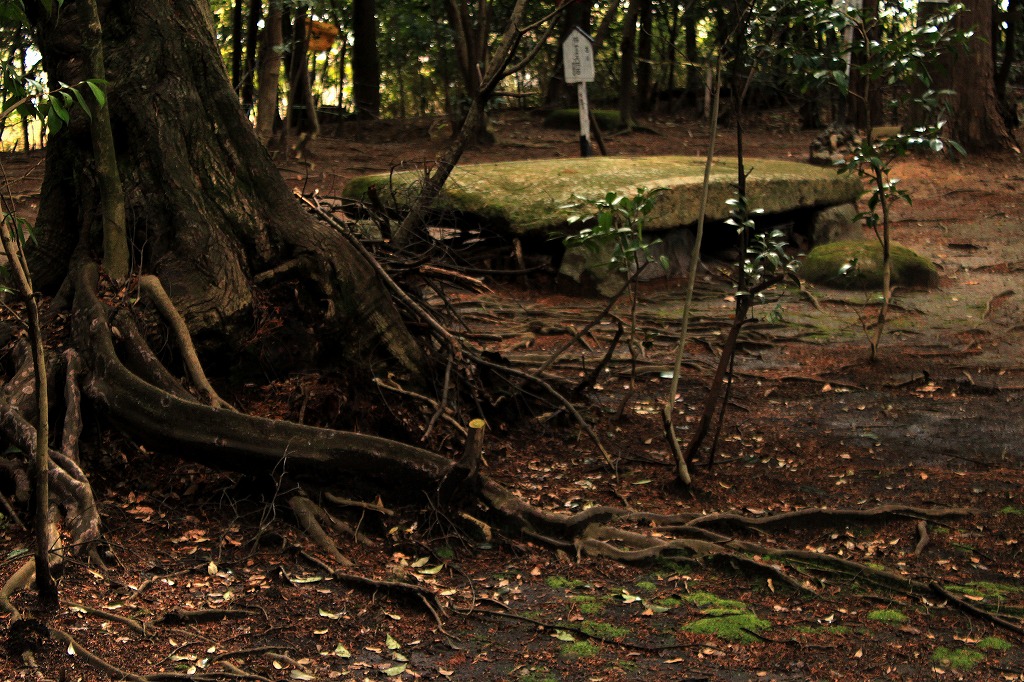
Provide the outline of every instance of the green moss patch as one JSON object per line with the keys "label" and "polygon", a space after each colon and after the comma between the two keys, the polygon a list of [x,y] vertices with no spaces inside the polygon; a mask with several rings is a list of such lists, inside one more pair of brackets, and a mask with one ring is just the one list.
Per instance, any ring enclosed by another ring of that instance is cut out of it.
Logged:
{"label": "green moss patch", "polygon": [[[476,222],[513,235],[533,234],[547,236],[553,232],[566,232],[568,217],[594,210],[574,207],[581,199],[596,200],[611,192],[632,196],[637,187],[663,188],[645,223],[645,229],[657,231],[695,224],[698,217],[705,159],[699,157],[667,156],[603,157],[571,159],[548,159],[458,166],[453,172],[440,199],[434,204],[441,224],[469,215]],[[746,159],[748,204],[771,214],[802,208],[823,207],[854,202],[863,191],[858,179],[808,164],[776,160]],[[412,172],[357,177],[347,184],[342,194],[349,199],[365,201],[373,190],[383,205],[401,210],[408,205],[422,180],[422,173]],[[733,198],[737,170],[735,162],[721,159],[713,164],[707,215],[709,221],[722,221],[730,215],[726,200]]]}
{"label": "green moss patch", "polygon": [[907,622],[908,617],[900,611],[891,609],[882,609],[870,611],[867,615],[867,619],[877,622],[893,625],[898,625]]}
{"label": "green moss patch", "polygon": [[[876,240],[849,240],[834,242],[815,247],[807,256],[801,268],[800,274],[808,281],[844,289],[881,289],[883,277],[881,244]],[[892,286],[933,287],[938,285],[938,275],[934,264],[907,248],[893,244],[890,248],[891,278]]]}
{"label": "green moss patch", "polygon": [[[574,108],[552,110],[545,118],[543,122],[544,127],[548,128],[566,130],[579,130],[580,125],[579,118],[579,110]],[[616,131],[623,128],[620,114],[618,110],[592,109],[592,113],[602,131]]]}
{"label": "green moss patch", "polygon": [[577,589],[587,584],[583,581],[570,579],[560,576],[551,576],[545,579],[545,583],[552,589]]}
{"label": "green moss patch", "polygon": [[771,629],[771,623],[758,617],[750,611],[748,613],[702,618],[682,626],[684,630],[695,634],[712,635],[724,640],[739,643],[751,643],[758,640],[754,633],[758,633]]}
{"label": "green moss patch", "polygon": [[984,654],[973,650],[964,648],[954,649],[950,649],[946,647],[939,647],[932,653],[932,660],[938,664],[947,666],[960,671],[969,671],[979,663],[984,660]]}
{"label": "green moss patch", "polygon": [[711,593],[701,591],[682,597],[685,601],[699,608],[704,617],[683,626],[683,630],[696,634],[712,635],[724,640],[739,643],[750,643],[758,640],[755,634],[771,629],[771,622],[759,618],[741,601],[725,599]]}
{"label": "green moss patch", "polygon": [[1003,652],[1010,650],[1013,646],[1010,642],[999,637],[991,636],[992,637],[987,637],[977,642],[976,647],[983,650]]}
{"label": "green moss patch", "polygon": [[684,600],[697,607],[705,614],[714,616],[743,614],[749,612],[747,605],[740,601],[721,598],[711,593],[702,591],[699,591],[683,597]]}
{"label": "green moss patch", "polygon": [[592,657],[598,655],[600,651],[599,645],[587,640],[582,641],[568,642],[561,646],[561,655],[566,658],[572,658],[574,659]]}
{"label": "green moss patch", "polygon": [[600,613],[604,610],[605,606],[598,598],[588,595],[574,595],[570,597],[572,601],[576,603],[581,613],[587,615],[594,615]]}

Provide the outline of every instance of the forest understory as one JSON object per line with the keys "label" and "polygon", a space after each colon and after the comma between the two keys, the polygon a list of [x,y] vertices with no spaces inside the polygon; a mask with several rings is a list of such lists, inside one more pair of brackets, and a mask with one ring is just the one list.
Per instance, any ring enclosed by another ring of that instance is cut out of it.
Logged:
{"label": "forest understory", "polygon": [[[448,382],[428,401],[400,375],[376,376],[368,388],[355,386],[346,371],[280,373],[268,354],[260,373],[230,374],[227,362],[206,365],[231,434],[207,452],[204,427],[211,412],[190,396],[153,398],[128,421],[115,396],[138,388],[118,372],[100,337],[131,344],[127,321],[98,312],[106,303],[130,309],[134,297],[89,299],[79,285],[75,316],[52,314],[49,349],[58,353],[76,332],[96,354],[87,364],[108,369],[86,389],[85,419],[62,417],[58,425],[87,424],[76,444],[95,496],[96,524],[76,537],[101,540],[95,559],[69,551],[59,573],[60,608],[45,620],[5,618],[3,679],[438,679],[587,680],[1024,679],[1024,589],[1021,572],[1024,309],[1021,304],[1024,162],[1008,155],[950,159],[911,157],[895,169],[916,200],[898,209],[895,238],[940,265],[937,290],[897,290],[892,320],[875,362],[866,360],[874,306],[867,295],[811,286],[778,288],[744,327],[712,468],[698,459],[689,491],[676,483],[660,420],[684,289],[679,281],[656,281],[641,287],[637,329],[642,351],[635,360],[617,339],[625,304],[600,317],[607,300],[567,288],[543,269],[500,276],[412,266],[435,287],[428,301],[480,360],[494,364],[482,383],[494,408],[484,430],[447,406]],[[278,160],[281,173],[310,204],[336,196],[352,175],[426,163],[436,150],[422,121],[352,123],[310,144],[303,160]],[[696,288],[696,307],[675,417],[684,440],[708,388],[734,306],[726,253],[706,253]],[[467,152],[464,163],[579,154],[573,134],[543,129],[528,112],[510,112],[494,118],[497,145]],[[704,154],[708,137],[702,121],[665,116],[606,141],[611,154]],[[802,160],[815,133],[798,131],[791,111],[759,113],[749,133],[747,156]],[[22,571],[33,546],[21,488],[3,491],[3,581],[28,587]],[[407,444],[337,468],[323,454],[348,443],[313,427],[364,431]],[[301,356],[303,332],[269,299],[257,330],[264,347]],[[12,155],[4,161],[22,211],[31,219],[42,173],[41,157]],[[26,384],[14,338],[4,357],[8,401]],[[450,460],[469,462],[470,499],[452,493]],[[275,474],[268,479],[249,475],[239,453],[260,450]],[[32,589],[0,594],[29,617],[36,608]],[[568,409],[548,387],[570,387],[587,379]],[[508,247],[480,267],[515,267]],[[540,383],[528,378],[573,339]],[[129,436],[140,425],[161,436],[141,445]],[[224,467],[220,471],[196,462],[201,455]],[[382,462],[363,479],[351,474]]]}

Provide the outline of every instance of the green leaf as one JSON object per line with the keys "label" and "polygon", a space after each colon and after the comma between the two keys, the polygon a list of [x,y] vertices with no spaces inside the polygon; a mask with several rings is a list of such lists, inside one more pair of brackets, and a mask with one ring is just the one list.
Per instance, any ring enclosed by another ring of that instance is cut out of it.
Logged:
{"label": "green leaf", "polygon": [[342,658],[346,659],[351,658],[351,652],[339,642],[335,648],[332,653],[336,656]]}
{"label": "green leaf", "polygon": [[92,117],[92,113],[81,94],[77,89],[72,88],[70,91],[77,102],[79,106],[86,114],[91,120]]}
{"label": "green leaf", "polygon": [[570,633],[566,631],[556,629],[555,633],[551,636],[563,642],[572,642],[576,641],[575,637]]}
{"label": "green leaf", "polygon": [[386,636],[386,645],[389,650],[397,650],[401,648],[401,644],[388,633]]}
{"label": "green leaf", "polygon": [[69,122],[70,116],[64,104],[59,100],[63,98],[53,97],[50,100],[52,109],[60,120],[65,123]]}
{"label": "green leaf", "polygon": [[95,80],[95,79],[85,81],[86,84],[90,89],[99,106],[104,106],[106,102],[106,93],[101,89],[97,83],[104,81]]}

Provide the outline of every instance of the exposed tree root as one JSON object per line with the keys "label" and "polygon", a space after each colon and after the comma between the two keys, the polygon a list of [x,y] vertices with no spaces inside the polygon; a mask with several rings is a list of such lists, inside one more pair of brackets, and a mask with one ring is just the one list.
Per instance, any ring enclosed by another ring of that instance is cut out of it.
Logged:
{"label": "exposed tree root", "polygon": [[246,618],[255,615],[256,611],[245,609],[200,609],[194,610],[179,609],[162,614],[155,622],[166,625],[180,625],[204,623],[232,618]]}
{"label": "exposed tree root", "polygon": [[35,574],[35,567],[34,560],[27,561],[8,579],[0,590],[0,606],[5,612],[10,614],[13,620],[19,620],[21,617],[21,613],[13,604],[11,600],[17,593],[27,588],[31,583]]}
{"label": "exposed tree root", "polygon": [[944,598],[961,610],[970,615],[980,618],[1007,630],[1013,632],[1024,638],[1024,628],[992,613],[973,605],[951,593],[937,583],[933,582],[929,586],[933,592]]}
{"label": "exposed tree root", "polygon": [[144,275],[139,278],[140,290],[146,294],[163,317],[171,327],[188,373],[191,380],[212,406],[225,409],[234,410],[234,407],[221,398],[209,382],[197,354],[184,318],[177,310],[157,277],[152,275]]}
{"label": "exposed tree root", "polygon": [[[810,509],[753,518],[735,514],[654,514],[610,506],[594,507],[573,515],[550,512],[529,504],[479,471],[483,424],[471,424],[463,458],[457,463],[426,450],[380,438],[254,417],[205,405],[180,392],[159,387],[130,369],[116,352],[107,309],[96,296],[96,269],[85,267],[76,287],[74,333],[87,370],[83,391],[119,426],[135,439],[211,466],[240,471],[282,471],[299,481],[357,481],[362,489],[408,500],[412,490],[437,503],[453,519],[477,518],[500,532],[533,538],[557,548],[600,559],[629,562],[678,557],[724,563],[744,572],[765,575],[800,592],[812,590],[802,573],[809,571],[877,585],[906,594],[939,593],[959,606],[957,599],[936,586],[835,555],[774,546],[762,539],[768,532],[795,527],[832,527],[913,519],[924,521],[967,515],[970,510],[886,505],[870,509]],[[302,556],[343,583],[371,593],[388,593],[424,607],[443,628],[444,609],[431,589],[408,583],[376,580],[342,571],[304,552]],[[95,509],[90,498],[75,497],[89,484],[76,460],[78,431],[64,434],[61,450],[52,453],[55,489],[80,509]],[[308,497],[295,495],[289,502],[302,528],[337,564],[351,565],[325,531],[324,522],[339,528],[339,521]],[[32,566],[29,561],[0,590],[0,606],[17,614],[10,597],[31,582]],[[0,407],[0,428],[31,442],[22,413],[8,405]],[[325,494],[326,501],[387,515],[393,513],[382,504],[352,501]],[[65,393],[77,405],[77,360],[69,355]],[[974,607],[966,612],[1011,629],[1016,625]],[[103,666],[101,661],[95,664],[109,674],[131,679],[147,679]],[[73,538],[98,538],[98,519],[94,530],[73,532]],[[127,620],[117,622],[145,635],[147,625]],[[249,616],[251,611],[217,611],[216,616]],[[137,353],[135,364],[151,365],[145,353]],[[80,412],[69,409],[70,422],[80,424]],[[760,534],[762,542],[750,542],[739,535]],[[165,615],[164,623],[177,616],[195,618],[199,613]],[[160,377],[162,373],[146,370],[146,377]],[[248,676],[244,671],[228,671],[227,675]]]}
{"label": "exposed tree root", "polygon": [[350,567],[354,565],[352,561],[342,554],[334,540],[326,533],[320,523],[321,519],[332,521],[326,511],[303,495],[293,495],[289,500],[289,505],[294,513],[299,526],[321,549],[342,566]]}
{"label": "exposed tree root", "polygon": [[146,677],[124,671],[108,662],[82,645],[66,632],[50,627],[49,632],[51,637],[58,640],[68,649],[94,667],[98,669],[114,680],[128,680],[134,682],[148,682]]}
{"label": "exposed tree root", "polygon": [[145,622],[141,622],[129,617],[103,610],[76,603],[69,603],[65,605],[78,611],[88,614],[97,618],[124,625],[138,634],[145,636],[150,634],[147,630]]}

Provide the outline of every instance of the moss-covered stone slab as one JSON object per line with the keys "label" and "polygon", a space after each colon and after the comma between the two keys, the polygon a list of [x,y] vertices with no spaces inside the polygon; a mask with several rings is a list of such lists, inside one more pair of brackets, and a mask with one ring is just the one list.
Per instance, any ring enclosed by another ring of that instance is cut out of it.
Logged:
{"label": "moss-covered stone slab", "polygon": [[[801,276],[807,281],[843,289],[869,290],[882,288],[882,246],[876,239],[839,241],[815,247],[807,256],[800,270]],[[938,273],[933,263],[907,248],[896,244],[890,244],[891,281],[893,286],[920,287],[934,287],[938,285]]]}
{"label": "moss-covered stone slab", "polygon": [[[637,187],[664,188],[645,226],[649,230],[665,230],[697,223],[705,161],[702,157],[652,156],[536,160],[459,166],[453,173],[436,208],[457,215],[469,215],[495,229],[519,236],[564,231],[567,218],[582,211],[570,206],[581,197],[592,200],[605,196],[610,191],[632,196]],[[863,192],[858,178],[802,163],[757,159],[747,159],[749,205],[774,215],[804,208],[821,208],[854,202]],[[421,173],[408,172],[360,177],[351,180],[344,189],[346,199],[366,200],[373,186],[379,198],[400,208],[412,195],[421,178]],[[735,163],[724,159],[713,164],[707,212],[708,221],[726,220],[729,210],[725,200],[733,198],[737,172]]]}

